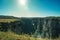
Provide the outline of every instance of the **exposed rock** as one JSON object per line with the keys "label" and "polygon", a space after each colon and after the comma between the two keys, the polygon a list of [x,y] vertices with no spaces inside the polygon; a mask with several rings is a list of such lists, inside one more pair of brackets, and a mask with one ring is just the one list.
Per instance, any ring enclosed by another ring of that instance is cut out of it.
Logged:
{"label": "exposed rock", "polygon": [[[47,17],[45,18],[20,18],[20,21],[17,21],[9,23],[0,23],[0,31],[4,31],[5,30],[6,31],[10,30],[18,34],[23,34],[21,33],[26,34],[38,34],[35,36],[40,35],[40,37],[44,37],[53,38],[57,38],[60,34],[60,17]],[[1,29],[2,29],[3,30],[1,30]]]}

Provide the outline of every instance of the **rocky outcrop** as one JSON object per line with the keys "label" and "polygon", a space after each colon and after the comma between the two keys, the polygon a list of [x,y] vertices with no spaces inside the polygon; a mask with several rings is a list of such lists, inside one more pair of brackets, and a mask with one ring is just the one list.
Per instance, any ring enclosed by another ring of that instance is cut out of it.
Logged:
{"label": "rocky outcrop", "polygon": [[18,34],[23,34],[21,33],[26,34],[35,34],[36,36],[41,35],[39,36],[45,38],[43,37],[53,38],[57,38],[60,34],[60,30],[59,32],[60,28],[60,17],[47,17],[45,18],[20,18],[20,20],[18,21],[13,22],[9,23],[0,23],[0,31],[5,31],[3,30],[7,31],[10,30]]}
{"label": "rocky outcrop", "polygon": [[53,19],[45,19],[44,22],[42,33],[43,36],[45,37],[49,37],[54,38],[59,36],[60,34],[60,30],[59,32],[60,28],[60,27],[59,23],[60,25],[59,21],[60,23],[59,19],[55,18],[51,18]]}

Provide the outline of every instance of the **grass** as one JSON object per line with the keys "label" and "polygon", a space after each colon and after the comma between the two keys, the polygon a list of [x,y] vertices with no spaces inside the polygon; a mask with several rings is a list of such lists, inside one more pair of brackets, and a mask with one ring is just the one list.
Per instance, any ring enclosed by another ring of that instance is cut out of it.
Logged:
{"label": "grass", "polygon": [[[12,32],[0,32],[0,40],[52,40],[54,39],[43,38],[45,39],[41,38],[39,38],[29,37],[31,36],[26,34],[18,35]],[[60,40],[60,36],[59,38],[53,40]]]}
{"label": "grass", "polygon": [[20,19],[0,19],[0,22],[13,22],[18,20]]}

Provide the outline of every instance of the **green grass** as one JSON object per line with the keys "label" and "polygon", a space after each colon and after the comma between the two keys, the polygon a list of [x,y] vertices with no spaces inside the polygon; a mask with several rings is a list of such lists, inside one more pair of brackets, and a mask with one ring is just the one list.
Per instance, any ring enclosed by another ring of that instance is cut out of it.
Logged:
{"label": "green grass", "polygon": [[[18,35],[12,32],[0,32],[0,40],[52,40],[54,39],[43,38],[45,39],[41,38],[39,38],[29,37],[31,36],[26,34]],[[60,40],[60,37],[56,39],[56,40]]]}

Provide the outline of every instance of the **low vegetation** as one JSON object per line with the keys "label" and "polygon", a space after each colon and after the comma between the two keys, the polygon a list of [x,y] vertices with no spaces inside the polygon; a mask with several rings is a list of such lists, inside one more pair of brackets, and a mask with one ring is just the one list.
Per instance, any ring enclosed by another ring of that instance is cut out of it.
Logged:
{"label": "low vegetation", "polygon": [[0,22],[13,22],[18,20],[20,19],[0,19]]}
{"label": "low vegetation", "polygon": [[44,38],[36,38],[31,35],[26,34],[18,35],[12,32],[0,32],[0,40],[60,40],[60,37],[56,39],[52,39]]}

